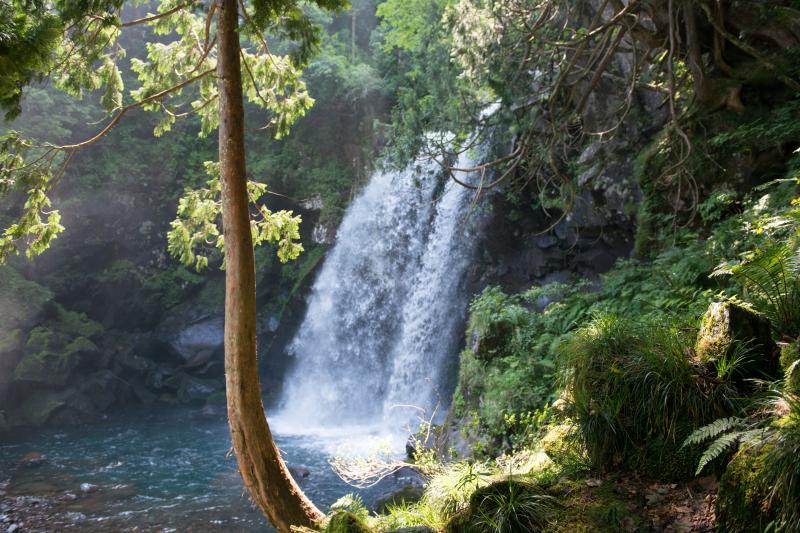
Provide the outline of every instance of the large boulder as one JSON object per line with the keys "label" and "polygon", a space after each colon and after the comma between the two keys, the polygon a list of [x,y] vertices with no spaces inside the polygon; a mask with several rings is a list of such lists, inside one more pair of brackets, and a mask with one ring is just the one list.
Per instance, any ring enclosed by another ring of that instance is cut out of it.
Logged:
{"label": "large boulder", "polygon": [[731,302],[714,302],[709,307],[702,320],[695,346],[695,351],[698,358],[703,364],[714,364],[725,358],[744,357],[745,361],[739,364],[736,376],[741,379],[760,377],[772,378],[777,375],[778,367],[777,347],[772,338],[770,324],[764,317],[746,308]]}
{"label": "large boulder", "polygon": [[25,355],[16,367],[13,375],[15,381],[22,382],[61,386],[66,384],[70,375],[81,363],[86,358],[91,357],[98,352],[98,347],[91,341],[83,336],[69,341],[46,327],[37,327],[32,332],[26,346]]}
{"label": "large boulder", "polygon": [[224,326],[222,317],[212,317],[195,323],[191,325],[179,332],[173,344],[174,348],[187,359],[199,351],[206,350],[215,350],[223,345]]}

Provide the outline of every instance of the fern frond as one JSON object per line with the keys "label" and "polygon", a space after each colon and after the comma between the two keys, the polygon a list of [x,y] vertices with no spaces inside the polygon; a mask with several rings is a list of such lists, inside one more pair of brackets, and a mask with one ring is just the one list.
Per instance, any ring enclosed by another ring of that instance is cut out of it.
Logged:
{"label": "fern frond", "polygon": [[718,419],[713,422],[694,431],[686,438],[682,445],[684,447],[695,444],[699,444],[734,429],[739,429],[745,426],[745,420],[737,417],[730,417]]}
{"label": "fern frond", "polygon": [[695,475],[699,475],[706,465],[717,458],[737,444],[743,435],[743,432],[735,432],[725,434],[715,440],[706,450],[702,455],[699,461]]}

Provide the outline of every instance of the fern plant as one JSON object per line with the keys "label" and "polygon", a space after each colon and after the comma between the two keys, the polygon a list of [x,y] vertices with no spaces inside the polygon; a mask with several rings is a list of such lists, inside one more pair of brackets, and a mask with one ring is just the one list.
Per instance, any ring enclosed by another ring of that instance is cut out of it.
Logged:
{"label": "fern plant", "polygon": [[695,475],[699,475],[707,465],[724,454],[733,450],[736,445],[744,443],[751,444],[759,441],[764,437],[765,428],[753,426],[752,422],[745,418],[729,417],[719,419],[696,430],[687,437],[681,447],[685,447],[711,441],[699,460]]}
{"label": "fern plant", "polygon": [[774,243],[756,254],[749,260],[730,267],[729,272],[740,282],[747,292],[747,296],[755,305],[771,322],[777,331],[787,336],[794,338],[800,335],[800,250],[788,243]]}

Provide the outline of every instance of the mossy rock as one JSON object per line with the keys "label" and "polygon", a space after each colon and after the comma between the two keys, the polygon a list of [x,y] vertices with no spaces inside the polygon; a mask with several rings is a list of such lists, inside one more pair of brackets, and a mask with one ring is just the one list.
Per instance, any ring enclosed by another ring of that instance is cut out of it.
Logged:
{"label": "mossy rock", "polygon": [[513,335],[516,325],[514,322],[507,318],[499,318],[488,324],[481,333],[474,332],[472,350],[477,358],[484,361],[490,361],[500,354]]}
{"label": "mossy rock", "polygon": [[325,533],[373,533],[373,531],[364,521],[359,515],[349,511],[337,511],[330,519],[329,523],[325,529]]}
{"label": "mossy rock", "polygon": [[742,449],[730,461],[724,474],[721,478],[716,501],[716,522],[718,531],[729,533],[756,533],[764,531],[773,519],[766,504],[770,487],[762,476],[766,451],[763,447]]}
{"label": "mossy rock", "polygon": [[67,383],[72,372],[84,363],[100,354],[99,347],[90,339],[98,338],[104,330],[103,326],[96,322],[87,318],[84,314],[67,311],[60,306],[55,306],[52,318],[31,331],[24,348],[24,355],[14,370],[14,380],[20,382],[62,386]]}
{"label": "mossy rock", "polygon": [[84,358],[97,353],[99,348],[91,341],[85,337],[79,337],[69,341],[63,336],[44,327],[37,327],[32,331],[25,349],[25,356],[17,365],[14,371],[14,380],[19,382],[36,383],[61,386],[66,384],[71,373],[80,365]]}
{"label": "mossy rock", "polygon": [[497,531],[490,524],[499,525],[499,531],[507,533],[544,531],[552,513],[557,506],[557,501],[539,486],[529,482],[510,478],[505,478],[477,489],[470,497],[467,508],[452,517],[444,529],[444,533],[482,533],[488,530]]}
{"label": "mossy rock", "polygon": [[15,416],[10,423],[15,426],[32,426],[37,427],[44,424],[60,409],[66,406],[68,400],[71,395],[75,394],[75,390],[69,389],[65,391],[36,391],[23,400],[15,412]]}
{"label": "mossy rock", "polygon": [[737,354],[737,350],[745,350],[747,359],[737,370],[737,378],[741,380],[752,378],[774,378],[777,374],[777,362],[774,356],[777,347],[772,339],[770,324],[764,317],[748,309],[730,302],[713,302],[704,315],[695,345],[695,352],[700,362],[711,365],[724,358],[740,355],[741,351]]}
{"label": "mossy rock", "polygon": [[557,464],[562,466],[567,465],[576,465],[586,461],[581,442],[578,438],[578,427],[572,424],[557,424],[549,427],[544,435],[539,442],[544,452]]}
{"label": "mossy rock", "polygon": [[800,393],[800,363],[797,363],[800,358],[800,340],[795,340],[794,342],[783,345],[781,349],[780,364],[785,376],[787,390],[796,394]]}

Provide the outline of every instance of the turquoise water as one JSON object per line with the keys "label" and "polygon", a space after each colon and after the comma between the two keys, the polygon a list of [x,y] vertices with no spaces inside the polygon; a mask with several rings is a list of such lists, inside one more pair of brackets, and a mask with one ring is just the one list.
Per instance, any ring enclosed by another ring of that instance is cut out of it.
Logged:
{"label": "turquoise water", "polygon": [[[210,418],[193,409],[159,407],[126,412],[88,426],[55,429],[17,435],[0,441],[0,482],[10,478],[9,496],[43,496],[56,503],[48,511],[48,529],[86,531],[271,531],[259,512],[251,506],[237,473],[224,414]],[[299,483],[307,494],[321,509],[326,509],[337,499],[348,492],[359,492],[368,505],[400,486],[391,478],[366,491],[357,491],[340,480],[328,464],[333,448],[331,438],[276,434],[276,440],[288,464],[308,469],[310,475]],[[34,451],[47,456],[47,462],[37,467],[19,467],[23,455]],[[96,492],[84,494],[79,487],[84,483],[97,485]]]}

